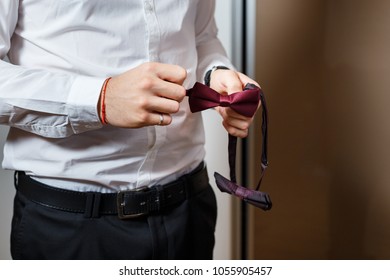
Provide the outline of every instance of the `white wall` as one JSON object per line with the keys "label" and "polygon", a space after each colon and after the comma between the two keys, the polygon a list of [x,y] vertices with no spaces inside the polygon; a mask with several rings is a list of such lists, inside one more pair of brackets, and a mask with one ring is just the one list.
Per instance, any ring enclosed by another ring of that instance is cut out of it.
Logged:
{"label": "white wall", "polygon": [[[13,181],[13,172],[4,170],[0,168],[0,259],[10,259],[10,235],[11,223],[13,204],[13,200],[15,192]],[[0,163],[3,158],[3,147],[8,131],[8,127],[4,126],[0,126]]]}
{"label": "white wall", "polygon": [[[14,193],[15,193],[13,185],[13,172],[0,169],[0,259],[10,259],[10,237],[11,219]],[[4,126],[0,126],[0,156],[2,161],[3,155],[2,149],[8,130],[8,128]]]}
{"label": "white wall", "polygon": [[[218,217],[216,235],[216,245],[214,255],[214,259],[230,259],[232,256],[232,243],[233,243],[231,231],[232,224],[231,219],[232,214],[230,197],[225,194],[221,194],[215,186],[213,176],[215,170],[227,176],[229,171],[227,153],[227,135],[222,126],[220,117],[213,111],[204,112],[205,127],[206,131],[206,159],[212,184],[217,195],[218,207]],[[14,191],[13,182],[13,172],[0,169],[0,259],[10,259],[9,244],[10,228],[12,212]],[[219,29],[219,36],[225,47],[229,56],[232,54],[232,7],[232,0],[217,0],[216,18]],[[8,128],[1,125],[0,130],[0,147],[3,147]],[[0,150],[0,157],[3,158],[2,148]]]}

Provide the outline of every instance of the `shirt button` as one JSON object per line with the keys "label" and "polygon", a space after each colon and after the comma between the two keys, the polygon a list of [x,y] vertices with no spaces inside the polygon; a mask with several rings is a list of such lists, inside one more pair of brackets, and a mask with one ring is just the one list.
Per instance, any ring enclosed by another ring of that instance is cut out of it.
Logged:
{"label": "shirt button", "polygon": [[151,13],[153,12],[153,6],[149,1],[145,1],[144,3],[144,7],[146,12]]}

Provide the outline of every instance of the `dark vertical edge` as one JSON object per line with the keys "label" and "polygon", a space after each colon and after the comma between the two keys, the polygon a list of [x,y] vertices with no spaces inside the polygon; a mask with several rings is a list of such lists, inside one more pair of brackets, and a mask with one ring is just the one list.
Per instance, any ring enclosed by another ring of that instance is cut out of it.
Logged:
{"label": "dark vertical edge", "polygon": [[[247,260],[248,256],[248,211],[246,203],[241,202],[241,260]],[[242,56],[241,58],[243,71],[246,72],[247,68],[247,56],[246,52],[247,48],[247,24],[246,19],[247,1],[243,0],[242,3],[243,6],[242,11],[242,28],[241,32],[242,40]],[[241,162],[242,178],[241,177],[243,186],[247,186],[248,182],[248,172],[249,168],[248,167],[249,162],[248,153],[248,142],[247,138],[242,138],[241,152],[242,158]]]}

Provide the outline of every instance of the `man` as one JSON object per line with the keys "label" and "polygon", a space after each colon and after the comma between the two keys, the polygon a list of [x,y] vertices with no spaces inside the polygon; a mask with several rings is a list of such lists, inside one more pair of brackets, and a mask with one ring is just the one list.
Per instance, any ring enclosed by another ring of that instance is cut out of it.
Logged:
{"label": "man", "polygon": [[[212,259],[216,215],[216,200],[208,181],[204,165],[204,135],[201,114],[191,114],[185,92],[197,81],[202,81],[208,70],[211,87],[223,95],[240,91],[247,82],[255,82],[246,76],[233,70],[217,69],[212,66],[233,69],[217,37],[217,30],[213,16],[215,3],[209,0],[192,1],[62,0],[22,1],[2,0],[0,4],[0,55],[2,59],[8,54],[10,63],[0,61],[0,122],[11,127],[4,150],[3,168],[17,170],[15,203],[11,237],[11,251],[13,259]],[[223,124],[228,132],[239,137],[245,137],[252,119],[242,116],[227,108],[217,108],[223,119]]]}

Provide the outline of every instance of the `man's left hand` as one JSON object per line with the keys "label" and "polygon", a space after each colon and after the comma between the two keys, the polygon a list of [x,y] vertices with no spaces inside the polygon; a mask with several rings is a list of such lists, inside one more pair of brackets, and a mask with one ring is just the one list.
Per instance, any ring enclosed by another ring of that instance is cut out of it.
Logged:
{"label": "man's left hand", "polygon": [[[251,79],[247,76],[239,72],[232,70],[218,69],[211,72],[210,83],[210,87],[221,94],[226,95],[241,91],[247,83],[251,83],[256,85],[260,87],[257,82]],[[247,137],[249,127],[252,122],[254,117],[249,118],[241,115],[237,113],[232,109],[228,107],[216,107],[216,109],[223,118],[223,125],[229,134],[242,138]],[[259,108],[261,105],[259,102]]]}

